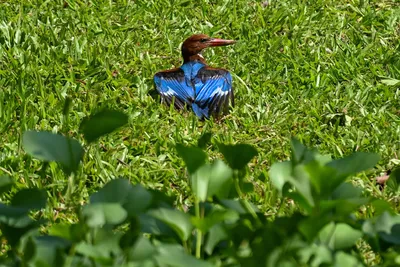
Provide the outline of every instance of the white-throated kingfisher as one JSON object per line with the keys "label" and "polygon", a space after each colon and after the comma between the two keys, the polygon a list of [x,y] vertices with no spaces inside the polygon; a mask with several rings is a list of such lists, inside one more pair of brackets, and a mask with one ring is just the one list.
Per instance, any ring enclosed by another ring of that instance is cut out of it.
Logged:
{"label": "white-throated kingfisher", "polygon": [[232,88],[232,78],[230,73],[226,69],[208,67],[201,53],[204,48],[216,46],[224,46],[234,44],[235,40],[227,40],[212,38],[204,34],[194,34],[183,42],[182,47],[183,64],[181,67],[156,73],[154,77],[154,82],[157,90],[161,96],[161,101],[168,105],[174,104],[177,109],[181,109],[187,106],[192,108],[194,112],[200,119],[207,118],[211,116],[217,116],[221,113],[226,113],[229,108],[229,101],[234,106],[234,94]]}

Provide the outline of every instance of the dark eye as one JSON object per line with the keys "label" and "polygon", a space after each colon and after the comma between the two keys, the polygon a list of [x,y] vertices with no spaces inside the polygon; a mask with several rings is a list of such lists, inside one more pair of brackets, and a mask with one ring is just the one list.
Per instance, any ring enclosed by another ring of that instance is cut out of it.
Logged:
{"label": "dark eye", "polygon": [[203,43],[208,41],[208,39],[207,38],[203,38],[199,41]]}

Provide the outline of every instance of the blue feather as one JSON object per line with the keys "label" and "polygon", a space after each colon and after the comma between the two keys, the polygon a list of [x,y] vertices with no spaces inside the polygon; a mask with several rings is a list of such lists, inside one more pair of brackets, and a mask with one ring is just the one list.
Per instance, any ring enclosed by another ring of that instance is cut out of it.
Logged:
{"label": "blue feather", "polygon": [[198,61],[190,61],[182,65],[179,69],[160,72],[155,75],[154,80],[157,89],[160,94],[163,101],[170,105],[175,97],[175,107],[182,108],[186,105],[191,106],[195,114],[200,118],[208,118],[212,115],[217,115],[226,111],[229,107],[229,101],[233,101],[232,78],[230,74],[227,70],[207,67],[206,65]]}

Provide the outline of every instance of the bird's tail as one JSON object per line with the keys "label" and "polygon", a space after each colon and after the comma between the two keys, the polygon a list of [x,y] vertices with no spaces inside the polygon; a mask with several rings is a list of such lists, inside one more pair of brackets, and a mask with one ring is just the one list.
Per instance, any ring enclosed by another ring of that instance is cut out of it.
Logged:
{"label": "bird's tail", "polygon": [[192,108],[194,112],[196,115],[197,116],[201,119],[205,118],[209,118],[209,109],[208,107],[204,107],[204,108],[198,106],[196,103],[192,103]]}

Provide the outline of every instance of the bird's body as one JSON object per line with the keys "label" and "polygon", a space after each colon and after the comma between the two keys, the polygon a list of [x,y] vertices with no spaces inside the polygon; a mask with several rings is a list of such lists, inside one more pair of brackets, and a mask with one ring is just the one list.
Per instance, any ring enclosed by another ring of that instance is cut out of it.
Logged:
{"label": "bird's body", "polygon": [[176,108],[181,109],[187,106],[192,108],[196,115],[200,118],[208,118],[212,115],[216,115],[224,113],[228,110],[230,100],[233,106],[234,96],[232,86],[232,78],[229,72],[224,69],[209,67],[200,53],[205,47],[227,45],[234,43],[234,41],[228,40],[214,39],[202,34],[192,36],[185,41],[182,46],[182,53],[184,60],[183,65],[179,68],[159,72],[154,76],[154,80],[157,90],[161,96],[162,101],[168,105],[174,104]]}

